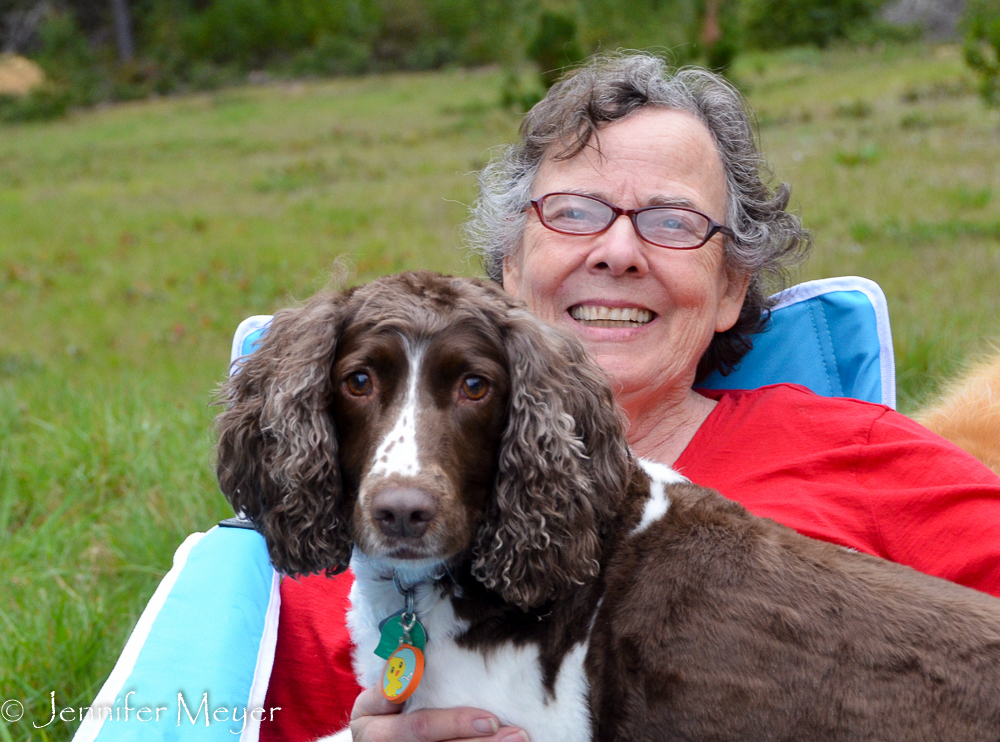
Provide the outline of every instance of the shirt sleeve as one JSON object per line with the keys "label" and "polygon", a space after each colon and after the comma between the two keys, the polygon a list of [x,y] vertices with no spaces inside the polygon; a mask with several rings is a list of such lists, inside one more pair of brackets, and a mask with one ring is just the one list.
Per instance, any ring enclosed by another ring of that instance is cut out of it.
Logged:
{"label": "shirt sleeve", "polygon": [[348,572],[332,578],[316,575],[294,578],[285,577],[281,584],[281,602],[276,653],[265,702],[266,709],[280,709],[266,716],[260,731],[260,742],[309,742],[347,727],[355,699],[361,690],[355,679],[351,662],[353,647],[346,624],[346,614],[349,607],[349,593],[354,577]]}
{"label": "shirt sleeve", "polygon": [[867,445],[861,447],[857,472],[859,485],[866,491],[884,554],[891,560],[911,566],[921,571],[1000,597],[1000,478],[970,455],[911,420],[887,409],[871,423]]}

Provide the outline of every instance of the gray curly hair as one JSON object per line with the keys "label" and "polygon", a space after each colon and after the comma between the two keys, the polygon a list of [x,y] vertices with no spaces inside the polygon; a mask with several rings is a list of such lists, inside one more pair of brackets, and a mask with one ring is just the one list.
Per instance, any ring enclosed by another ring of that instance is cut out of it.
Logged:
{"label": "gray curly hair", "polygon": [[784,183],[773,189],[766,183],[773,176],[757,145],[752,115],[742,95],[722,77],[700,68],[670,69],[662,59],[646,53],[618,53],[598,56],[565,77],[524,117],[518,143],[500,148],[479,176],[480,193],[465,229],[470,247],[481,254],[486,275],[501,283],[504,259],[516,253],[522,240],[533,181],[545,156],[568,160],[580,152],[600,129],[649,106],[690,112],[704,124],[714,139],[725,172],[728,201],[726,223],[736,235],[724,241],[728,268],[751,276],[740,317],[732,329],[716,335],[699,363],[697,378],[700,382],[715,369],[727,375],[752,347],[751,335],[763,329],[769,316],[768,292],[784,286],[788,269],[804,258],[810,241],[797,216],[786,212],[790,190]]}

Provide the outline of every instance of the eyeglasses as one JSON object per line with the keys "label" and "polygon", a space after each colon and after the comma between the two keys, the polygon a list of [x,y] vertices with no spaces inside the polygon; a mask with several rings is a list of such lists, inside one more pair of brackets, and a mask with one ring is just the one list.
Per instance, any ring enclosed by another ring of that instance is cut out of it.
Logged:
{"label": "eyeglasses", "polygon": [[657,246],[674,249],[695,249],[702,246],[718,232],[735,238],[732,230],[698,211],[686,207],[666,206],[650,206],[637,209],[623,209],[596,197],[570,193],[555,192],[530,201],[543,226],[557,233],[580,236],[600,234],[610,228],[619,216],[630,217],[637,235],[644,241]]}

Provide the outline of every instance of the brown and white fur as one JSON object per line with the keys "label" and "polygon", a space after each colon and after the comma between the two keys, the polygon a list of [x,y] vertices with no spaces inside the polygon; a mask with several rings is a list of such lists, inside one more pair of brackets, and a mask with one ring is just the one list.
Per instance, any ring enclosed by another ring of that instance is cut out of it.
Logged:
{"label": "brown and white fur", "polygon": [[992,356],[974,365],[964,374],[947,385],[943,393],[929,405],[914,415],[914,419],[977,458],[1000,476],[1000,351]]}
{"label": "brown and white fur", "polygon": [[219,416],[219,483],[237,511],[247,514],[265,536],[275,568],[290,574],[355,570],[349,622],[357,647],[355,667],[363,686],[377,684],[384,662],[373,655],[379,621],[404,607],[391,578],[416,586],[416,613],[428,632],[425,676],[405,709],[467,705],[488,709],[540,742],[559,740],[1000,740],[1000,600],[892,564],[800,536],[654,464],[639,466],[627,447],[620,418],[604,376],[572,336],[541,323],[494,285],[420,272],[393,277],[277,314],[262,347],[247,359],[222,390],[227,409]]}

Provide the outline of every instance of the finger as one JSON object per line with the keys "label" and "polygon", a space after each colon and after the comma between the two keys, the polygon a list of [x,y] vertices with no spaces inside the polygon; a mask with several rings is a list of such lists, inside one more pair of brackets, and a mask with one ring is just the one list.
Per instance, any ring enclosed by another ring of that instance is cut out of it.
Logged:
{"label": "finger", "polygon": [[527,736],[517,728],[500,726],[495,716],[482,710],[467,707],[451,709],[426,709],[403,715],[398,714],[402,706],[384,700],[376,687],[374,694],[367,691],[358,697],[352,716],[351,730],[354,742],[448,742],[462,740],[474,740],[481,742],[527,742]]}
{"label": "finger", "polygon": [[486,737],[480,736],[472,738],[468,738],[452,740],[448,740],[448,742],[531,742],[526,732],[515,727],[500,727],[496,733]]}
{"label": "finger", "polygon": [[404,704],[398,704],[388,701],[380,691],[379,686],[374,686],[359,693],[352,710],[351,720],[367,717],[399,714],[402,710]]}
{"label": "finger", "polygon": [[494,717],[480,710],[468,708],[451,709],[428,709],[402,715],[367,717],[351,722],[352,742],[530,742],[525,732],[513,727],[499,727]]}

